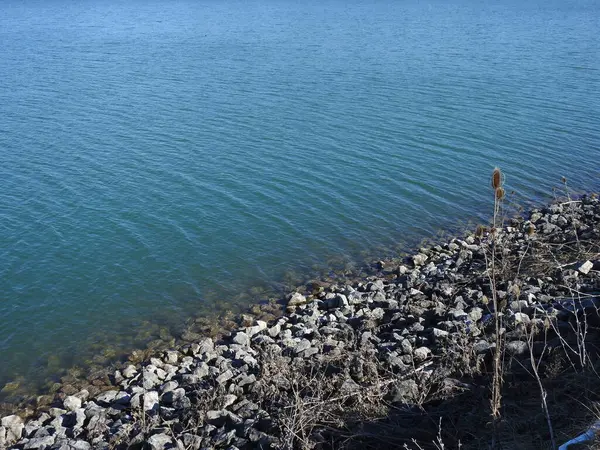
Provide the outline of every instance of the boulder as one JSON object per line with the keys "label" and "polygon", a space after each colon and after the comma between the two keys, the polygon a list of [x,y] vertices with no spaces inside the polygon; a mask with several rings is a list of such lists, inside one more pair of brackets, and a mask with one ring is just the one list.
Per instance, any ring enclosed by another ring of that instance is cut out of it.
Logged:
{"label": "boulder", "polygon": [[147,440],[147,444],[150,450],[164,450],[173,447],[172,437],[162,433],[160,434],[156,434],[152,436]]}
{"label": "boulder", "polygon": [[1,419],[1,425],[5,431],[5,442],[9,445],[21,439],[24,426],[23,420],[19,416],[15,415],[11,415],[5,417]]}
{"label": "boulder", "polygon": [[63,404],[64,408],[68,411],[73,411],[77,409],[81,408],[82,403],[81,399],[75,396],[68,396],[64,399]]}

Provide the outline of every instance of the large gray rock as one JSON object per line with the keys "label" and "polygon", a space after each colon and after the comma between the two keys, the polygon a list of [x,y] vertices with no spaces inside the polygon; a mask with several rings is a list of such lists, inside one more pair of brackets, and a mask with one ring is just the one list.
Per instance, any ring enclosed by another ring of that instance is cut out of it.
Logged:
{"label": "large gray rock", "polygon": [[157,391],[149,391],[144,394],[143,399],[143,407],[144,411],[149,412],[157,412],[159,408],[159,395]]}
{"label": "large gray rock", "polygon": [[171,447],[173,443],[171,437],[165,434],[157,434],[150,437],[147,442],[148,445],[151,450],[163,450]]}
{"label": "large gray rock", "polygon": [[231,370],[227,370],[224,372],[216,378],[217,383],[222,384],[229,380],[233,377],[233,373]]}
{"label": "large gray rock", "polygon": [[287,306],[299,306],[305,304],[307,301],[305,296],[297,292],[294,292],[289,300]]}
{"label": "large gray rock", "polygon": [[96,401],[101,404],[109,405],[114,401],[116,397],[119,393],[119,391],[113,390],[103,392],[96,397]]}
{"label": "large gray rock", "polygon": [[176,364],[178,360],[180,354],[176,351],[170,350],[172,351],[166,351],[164,357],[164,361],[168,364]]}
{"label": "large gray rock", "polygon": [[81,408],[82,403],[81,399],[75,396],[68,396],[64,399],[63,404],[64,408],[68,411],[73,411],[77,409]]}
{"label": "large gray rock", "polygon": [[198,364],[192,375],[202,378],[206,377],[209,373],[209,367],[206,363],[202,362]]}
{"label": "large gray rock", "polygon": [[11,444],[21,439],[24,426],[23,420],[18,416],[14,415],[10,415],[1,419],[1,424],[5,431],[5,440],[7,444]]}
{"label": "large gray rock", "polygon": [[142,385],[145,389],[149,390],[153,388],[157,385],[161,383],[161,379],[157,374],[150,370],[145,367],[142,371]]}
{"label": "large gray rock", "polygon": [[266,329],[268,324],[264,321],[260,320],[258,320],[255,326],[253,326],[246,328],[246,333],[251,337]]}
{"label": "large gray rock", "polygon": [[25,450],[36,449],[45,449],[48,447],[53,445],[55,441],[55,436],[49,436],[33,438],[28,441],[24,448]]}
{"label": "large gray rock", "polygon": [[124,369],[122,371],[122,375],[126,378],[132,378],[137,374],[137,370],[134,365],[129,365]]}
{"label": "large gray rock", "polygon": [[278,336],[281,330],[281,325],[278,323],[276,324],[267,330],[267,334],[268,333],[270,337],[274,338]]}
{"label": "large gray rock", "polygon": [[420,253],[418,254],[413,256],[413,264],[416,266],[420,266],[424,264],[427,261],[428,257],[427,255]]}
{"label": "large gray rock", "polygon": [[174,404],[184,398],[185,398],[186,394],[185,390],[182,388],[175,388],[177,389],[170,390],[163,394],[162,399],[163,402],[168,405]]}
{"label": "large gray rock", "polygon": [[249,335],[243,332],[238,332],[233,335],[232,342],[243,346],[248,346],[250,343],[250,339]]}

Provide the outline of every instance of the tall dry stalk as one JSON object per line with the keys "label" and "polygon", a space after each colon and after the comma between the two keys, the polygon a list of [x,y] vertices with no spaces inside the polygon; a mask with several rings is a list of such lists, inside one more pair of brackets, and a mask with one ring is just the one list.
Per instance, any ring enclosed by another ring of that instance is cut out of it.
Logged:
{"label": "tall dry stalk", "polygon": [[491,252],[490,261],[488,261],[488,276],[490,283],[494,312],[495,326],[495,346],[493,366],[492,395],[490,403],[491,407],[492,422],[494,431],[494,439],[492,443],[492,448],[496,447],[497,425],[501,415],[500,410],[501,410],[503,375],[503,370],[502,357],[503,351],[501,331],[502,327],[498,297],[497,292],[497,275],[496,260],[497,248],[500,235],[498,228],[501,214],[502,202],[505,196],[505,191],[503,187],[504,178],[500,169],[496,167],[493,171],[491,179],[491,186],[494,192],[494,211],[492,228],[489,235],[489,240],[491,247]]}

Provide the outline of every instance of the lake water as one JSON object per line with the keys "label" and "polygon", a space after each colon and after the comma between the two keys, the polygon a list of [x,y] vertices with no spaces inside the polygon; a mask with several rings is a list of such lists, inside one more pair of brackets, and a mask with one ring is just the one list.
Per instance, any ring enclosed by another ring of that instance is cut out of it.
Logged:
{"label": "lake water", "polygon": [[336,264],[361,262],[366,255],[389,255],[412,243],[463,222],[485,220],[491,213],[489,174],[495,165],[502,167],[518,201],[548,199],[564,175],[574,189],[598,189],[600,177],[600,7],[599,1],[360,0],[164,0],[2,0],[0,7],[0,389],[7,381],[45,377],[72,363],[87,360],[104,345],[133,345],[146,327],[165,327],[173,334],[186,319],[221,308],[245,306],[240,293]]}

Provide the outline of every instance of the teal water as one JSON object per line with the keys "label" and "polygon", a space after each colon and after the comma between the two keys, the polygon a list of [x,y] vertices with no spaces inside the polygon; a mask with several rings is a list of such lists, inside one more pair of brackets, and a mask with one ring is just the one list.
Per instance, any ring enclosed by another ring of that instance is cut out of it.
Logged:
{"label": "teal water", "polygon": [[221,0],[132,1],[118,0],[3,0],[0,4],[0,386],[16,377],[35,378],[86,357],[97,342],[131,342],[147,321],[175,329],[188,318],[233,302],[237,294],[255,286],[282,280],[288,271],[302,274],[335,260],[359,261],[364,252],[394,251],[400,242],[414,242],[462,221],[486,219],[490,212],[488,177],[495,164],[504,169],[508,185],[524,199],[546,199],[564,175],[575,189],[598,189],[600,170],[600,5],[599,1],[357,0]]}

